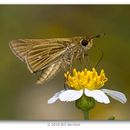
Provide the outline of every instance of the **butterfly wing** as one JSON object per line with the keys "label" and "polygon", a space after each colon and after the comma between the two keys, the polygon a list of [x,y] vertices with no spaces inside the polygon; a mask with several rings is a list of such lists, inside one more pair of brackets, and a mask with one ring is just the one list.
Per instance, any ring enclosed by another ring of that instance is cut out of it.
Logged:
{"label": "butterfly wing", "polygon": [[27,53],[31,48],[33,44],[33,42],[29,40],[18,39],[16,40],[12,40],[9,44],[10,47],[12,51],[18,58],[24,62],[25,62],[25,58],[27,54]]}
{"label": "butterfly wing", "polygon": [[54,77],[60,70],[61,68],[62,60],[59,60],[59,61],[51,65],[50,66],[43,70],[36,83],[37,84],[43,84]]}
{"label": "butterfly wing", "polygon": [[69,38],[55,38],[53,39],[29,39],[15,40],[10,43],[10,46],[16,56],[20,58],[21,60],[26,62],[29,69],[32,73],[42,70],[51,65],[55,62],[56,62],[65,54],[66,50],[66,49],[68,45],[71,41]]}

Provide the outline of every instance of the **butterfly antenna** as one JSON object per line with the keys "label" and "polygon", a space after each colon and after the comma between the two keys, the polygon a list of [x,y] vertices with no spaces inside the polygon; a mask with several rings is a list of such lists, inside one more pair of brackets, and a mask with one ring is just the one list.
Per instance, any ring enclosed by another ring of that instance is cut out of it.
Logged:
{"label": "butterfly antenna", "polygon": [[95,36],[91,37],[91,39],[98,38],[102,37],[106,35],[105,33],[101,33],[103,34],[99,34]]}

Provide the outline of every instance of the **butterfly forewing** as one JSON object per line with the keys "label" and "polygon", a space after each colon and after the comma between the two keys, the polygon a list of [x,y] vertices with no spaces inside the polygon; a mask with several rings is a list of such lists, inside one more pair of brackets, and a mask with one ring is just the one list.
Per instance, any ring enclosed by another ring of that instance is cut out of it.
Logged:
{"label": "butterfly forewing", "polygon": [[47,52],[42,51],[42,49],[39,53],[38,51],[39,55],[37,53],[36,56],[34,52],[33,54],[33,48],[32,51],[29,52],[27,56],[27,60],[26,58],[27,62],[28,68],[32,70],[30,71],[36,72],[46,68],[46,67],[51,65],[52,64],[57,60],[59,60],[59,59],[64,52],[66,50],[62,49],[63,50],[58,49],[59,52],[60,50],[60,53],[56,52],[54,54],[50,54],[47,50]]}
{"label": "butterfly forewing", "polygon": [[46,68],[47,67],[60,59],[64,54],[69,43],[70,45],[71,41],[69,38],[55,38],[53,39],[21,39],[15,40],[10,43],[10,46],[15,55],[21,59],[21,60],[26,62],[29,69],[31,73],[39,71]]}
{"label": "butterfly forewing", "polygon": [[17,39],[18,40],[14,40],[9,43],[10,47],[12,51],[20,60],[25,61],[25,57],[26,57],[28,51],[31,49],[33,42],[31,42],[27,40]]}
{"label": "butterfly forewing", "polygon": [[[30,51],[27,54],[26,60],[27,62],[28,67],[30,71],[35,72],[42,70],[51,65],[58,60],[63,56],[66,50],[66,47],[68,43],[68,39],[66,40],[66,44],[64,41],[64,45],[62,42],[61,44],[61,40],[63,41],[63,39],[55,39],[54,39],[49,42],[42,40],[44,41],[37,44],[34,44]],[[64,40],[65,42],[65,39]]]}

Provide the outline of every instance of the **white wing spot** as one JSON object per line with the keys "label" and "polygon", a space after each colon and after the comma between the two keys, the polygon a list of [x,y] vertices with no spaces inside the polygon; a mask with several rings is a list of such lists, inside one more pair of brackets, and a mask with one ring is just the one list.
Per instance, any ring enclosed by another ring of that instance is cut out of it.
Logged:
{"label": "white wing spot", "polygon": [[38,59],[41,59],[42,57],[43,56],[38,56]]}

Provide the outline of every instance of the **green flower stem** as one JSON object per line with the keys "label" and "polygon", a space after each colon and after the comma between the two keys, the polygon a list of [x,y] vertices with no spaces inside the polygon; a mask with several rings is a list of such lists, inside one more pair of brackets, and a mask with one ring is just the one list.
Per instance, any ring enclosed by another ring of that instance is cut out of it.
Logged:
{"label": "green flower stem", "polygon": [[93,107],[94,109],[95,104],[95,100],[93,98],[89,97],[88,97],[83,94],[81,98],[77,100],[76,100],[75,104],[78,109],[82,110],[82,111],[84,115],[84,120],[89,120],[89,112]]}
{"label": "green flower stem", "polygon": [[84,120],[89,120],[89,111],[83,111],[84,116]]}

